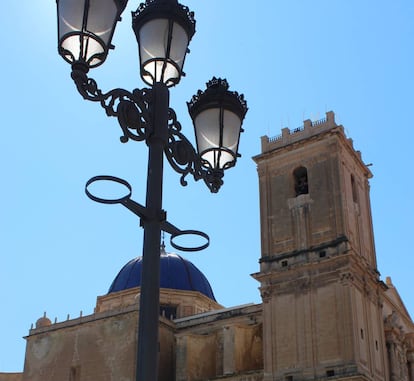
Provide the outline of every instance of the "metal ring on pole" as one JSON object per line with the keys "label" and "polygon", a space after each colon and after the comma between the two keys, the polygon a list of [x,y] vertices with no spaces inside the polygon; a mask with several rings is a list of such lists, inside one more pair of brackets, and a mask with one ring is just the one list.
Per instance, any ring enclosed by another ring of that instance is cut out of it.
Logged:
{"label": "metal ring on pole", "polygon": [[[190,252],[199,251],[203,250],[208,247],[210,243],[210,239],[208,235],[207,234],[200,231],[192,230],[185,230],[183,231],[178,232],[180,233],[173,234],[171,235],[170,242],[171,246],[176,249],[182,251]],[[195,235],[199,236],[203,238],[207,241],[205,244],[199,246],[191,247],[184,247],[174,243],[174,239],[180,236],[184,236],[185,235]]]}
{"label": "metal ring on pole", "polygon": [[[99,176],[95,176],[88,180],[85,186],[85,192],[88,197],[92,200],[96,202],[107,204],[112,204],[121,203],[126,200],[130,199],[132,192],[132,187],[127,181],[117,177],[105,175],[101,175]],[[98,181],[110,181],[124,185],[128,189],[128,193],[125,196],[113,199],[106,199],[98,197],[92,194],[88,189],[91,184]]]}

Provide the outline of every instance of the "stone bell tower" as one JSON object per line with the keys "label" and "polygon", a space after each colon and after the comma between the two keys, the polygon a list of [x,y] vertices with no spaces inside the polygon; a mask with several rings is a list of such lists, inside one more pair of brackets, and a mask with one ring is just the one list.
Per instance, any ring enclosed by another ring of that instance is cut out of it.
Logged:
{"label": "stone bell tower", "polygon": [[384,285],[379,280],[374,246],[369,191],[370,170],[362,161],[360,153],[354,150],[352,141],[346,137],[342,126],[335,124],[334,112],[328,112],[325,119],[315,122],[305,121],[303,126],[291,131],[285,127],[280,136],[271,139],[262,137],[262,153],[254,158],[258,168],[260,192],[261,232],[262,251],[259,272],[253,275],[260,283],[263,302],[264,380],[292,381],[321,380],[388,381],[385,339],[381,308],[381,296]]}

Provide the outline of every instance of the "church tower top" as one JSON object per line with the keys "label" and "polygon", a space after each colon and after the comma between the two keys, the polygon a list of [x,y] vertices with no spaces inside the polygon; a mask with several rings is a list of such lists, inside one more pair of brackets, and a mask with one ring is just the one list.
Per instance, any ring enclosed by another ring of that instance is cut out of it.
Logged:
{"label": "church tower top", "polygon": [[293,129],[283,128],[281,135],[271,138],[264,136],[261,140],[263,152],[253,158],[257,165],[259,177],[261,204],[262,250],[262,262],[270,258],[279,258],[299,252],[313,252],[318,248],[334,245],[341,240],[349,243],[337,253],[350,248],[367,260],[369,268],[376,268],[375,250],[373,240],[368,181],[372,176],[369,166],[364,163],[360,152],[354,149],[352,140],[346,137],[343,126],[336,123],[334,113],[329,111],[325,118],[317,121],[305,120],[303,126]]}
{"label": "church tower top", "polygon": [[335,119],[335,115],[333,111],[327,111],[325,118],[314,121],[308,119],[303,122],[302,126],[292,129],[286,127],[281,129],[281,134],[273,137],[263,136],[261,138],[261,149],[262,153],[254,158],[256,160],[262,155],[308,139],[324,133],[334,129],[340,132],[348,144],[349,148],[355,153],[360,162],[368,172],[367,178],[371,178],[372,174],[362,161],[361,152],[354,149],[352,138],[346,138],[343,126],[336,123]]}
{"label": "church tower top", "polygon": [[261,139],[262,149],[262,153],[270,151],[274,149],[283,147],[288,145],[321,133],[337,127],[341,128],[343,131],[343,126],[338,126],[335,121],[335,115],[333,111],[326,112],[326,117],[316,121],[312,121],[308,119],[304,121],[302,126],[293,129],[285,128],[282,129],[282,133],[278,136],[272,137],[263,136]]}

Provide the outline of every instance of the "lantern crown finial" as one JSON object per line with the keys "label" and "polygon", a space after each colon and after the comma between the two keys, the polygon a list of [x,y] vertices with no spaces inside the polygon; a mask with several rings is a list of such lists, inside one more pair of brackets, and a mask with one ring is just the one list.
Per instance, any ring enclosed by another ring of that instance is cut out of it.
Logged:
{"label": "lantern crown finial", "polygon": [[157,18],[170,18],[172,17],[181,19],[183,27],[186,27],[186,30],[189,36],[189,41],[195,33],[195,26],[196,22],[194,16],[194,12],[190,11],[188,7],[178,3],[178,0],[146,0],[146,3],[141,3],[136,11],[132,12],[133,22],[133,29],[139,29],[141,25],[154,18],[154,13]]}
{"label": "lantern crown finial", "polygon": [[215,87],[213,88],[221,87],[226,90],[228,90],[229,86],[228,81],[225,79],[223,79],[214,77],[206,83],[207,88]]}
{"label": "lantern crown finial", "polygon": [[187,104],[189,112],[192,118],[196,114],[207,108],[211,108],[213,103],[217,103],[219,101],[223,102],[231,110],[237,113],[242,121],[248,110],[247,103],[244,97],[244,94],[240,94],[235,91],[229,91],[229,84],[227,80],[221,78],[214,77],[206,83],[206,90],[203,91],[199,90],[191,99]]}

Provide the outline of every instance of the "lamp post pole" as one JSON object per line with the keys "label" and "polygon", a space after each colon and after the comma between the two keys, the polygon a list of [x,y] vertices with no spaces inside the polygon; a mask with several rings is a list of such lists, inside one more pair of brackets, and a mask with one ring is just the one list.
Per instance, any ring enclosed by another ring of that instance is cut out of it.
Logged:
{"label": "lamp post pole", "polygon": [[156,83],[153,88],[153,133],[147,140],[148,150],[149,148],[148,159],[146,201],[146,209],[150,218],[141,220],[144,230],[143,259],[138,330],[138,344],[136,374],[136,381],[157,380],[158,362],[158,332],[159,310],[160,264],[161,221],[165,219],[162,209],[163,171],[163,156],[168,137],[168,116],[169,92],[167,87],[161,83]]}
{"label": "lamp post pole", "polygon": [[[141,79],[152,88],[129,91],[118,88],[105,93],[99,88],[95,80],[87,76],[89,70],[102,64],[108,54],[116,24],[126,6],[127,0],[57,0],[58,18],[58,50],[63,59],[72,65],[72,77],[80,94],[84,99],[100,103],[108,116],[116,117],[122,130],[121,142],[125,143],[130,140],[145,141],[148,147],[148,159],[146,201],[144,206],[131,199],[132,188],[125,180],[110,176],[95,176],[86,183],[85,191],[88,197],[97,202],[108,204],[120,203],[139,217],[144,230],[143,257],[139,314],[136,373],[136,381],[158,381],[158,367],[160,260],[161,231],[171,234],[170,244],[176,249],[184,251],[202,250],[209,245],[209,237],[204,233],[193,230],[181,230],[166,221],[166,214],[162,207],[164,155],[174,170],[181,175],[180,183],[187,186],[186,175],[192,175],[196,181],[203,180],[211,192],[217,193],[223,183],[224,171],[235,166],[238,156],[238,148],[243,119],[247,111],[247,105],[243,95],[228,90],[229,86],[226,80],[214,77],[208,82],[206,91],[198,91],[187,104],[194,126],[197,145],[196,150],[184,135],[174,112],[169,106],[169,87],[177,85],[184,74],[182,70],[189,43],[195,32],[194,14],[175,0],[145,0],[132,15],[134,31],[139,45]],[[126,187],[128,191],[125,196],[115,199],[106,199],[93,195],[87,188],[97,180],[114,181]],[[206,244],[196,247],[180,247],[173,239],[190,233],[208,240]]]}

